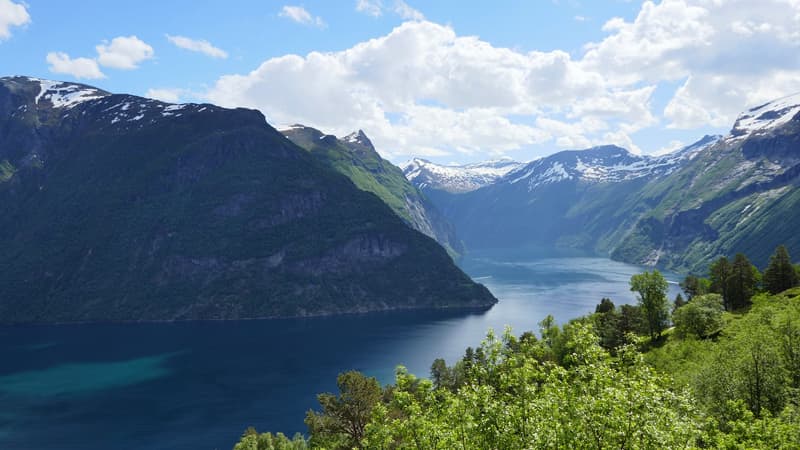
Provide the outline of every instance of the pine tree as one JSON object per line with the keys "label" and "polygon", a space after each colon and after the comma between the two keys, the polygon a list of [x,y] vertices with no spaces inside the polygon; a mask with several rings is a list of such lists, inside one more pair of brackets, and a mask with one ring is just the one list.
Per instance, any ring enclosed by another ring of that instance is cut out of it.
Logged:
{"label": "pine tree", "polygon": [[780,245],[770,259],[770,263],[764,273],[764,286],[766,290],[773,294],[777,294],[798,285],[798,277],[792,264],[788,251],[784,245]]}
{"label": "pine tree", "polygon": [[710,277],[711,283],[710,292],[722,295],[723,299],[723,303],[726,310],[731,310],[731,304],[728,292],[728,279],[731,275],[731,265],[727,257],[723,256],[716,260],[710,267]]}
{"label": "pine tree", "polygon": [[730,275],[727,279],[726,286],[726,292],[728,296],[728,300],[727,304],[729,309],[736,310],[748,306],[753,295],[755,294],[758,281],[760,275],[758,271],[750,262],[745,255],[738,253],[735,257],[730,270]]}

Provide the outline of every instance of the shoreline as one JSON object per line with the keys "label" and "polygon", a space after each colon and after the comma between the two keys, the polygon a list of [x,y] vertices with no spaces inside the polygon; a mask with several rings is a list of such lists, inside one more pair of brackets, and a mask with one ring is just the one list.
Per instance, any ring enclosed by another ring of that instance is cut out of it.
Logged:
{"label": "shoreline", "polygon": [[482,313],[486,312],[496,305],[499,301],[490,305],[484,306],[456,306],[434,307],[399,307],[393,308],[371,309],[360,311],[336,312],[322,312],[298,315],[280,316],[269,316],[226,318],[159,319],[125,320],[95,320],[73,321],[33,321],[0,323],[0,329],[24,327],[52,326],[89,325],[110,325],[117,324],[121,325],[138,324],[171,324],[204,323],[255,321],[272,321],[306,319],[317,319],[347,316],[363,316],[388,313],[416,312],[420,311],[450,313]]}

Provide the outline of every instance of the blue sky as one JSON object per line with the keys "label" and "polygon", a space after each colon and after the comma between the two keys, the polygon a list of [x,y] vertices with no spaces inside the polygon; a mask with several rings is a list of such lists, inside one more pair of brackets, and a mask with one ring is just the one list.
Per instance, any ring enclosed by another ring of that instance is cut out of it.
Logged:
{"label": "blue sky", "polygon": [[[417,155],[440,162],[468,162],[505,155],[522,161],[566,148],[579,148],[614,142],[637,152],[650,153],[689,144],[707,133],[726,133],[739,111],[750,105],[800,90],[800,5],[789,0],[735,1],[725,6],[711,0],[665,0],[661,2],[559,0],[474,2],[454,1],[421,2],[390,0],[198,2],[194,1],[72,2],[0,0],[0,57],[4,75],[20,74],[86,83],[109,90],[178,101],[200,101],[259,108],[275,126],[301,122],[338,135],[360,128],[373,138],[380,152],[397,163]],[[181,48],[173,42],[180,38],[206,42],[206,52]],[[745,58],[740,65],[725,62]]]}

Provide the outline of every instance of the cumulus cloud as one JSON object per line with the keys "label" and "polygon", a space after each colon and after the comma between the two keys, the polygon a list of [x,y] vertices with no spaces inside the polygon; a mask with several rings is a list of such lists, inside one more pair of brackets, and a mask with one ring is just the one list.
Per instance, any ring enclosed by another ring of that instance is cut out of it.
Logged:
{"label": "cumulus cloud", "polygon": [[296,6],[284,5],[279,13],[280,18],[281,17],[287,18],[299,24],[313,26],[320,28],[326,27],[326,24],[322,18],[318,16],[314,16],[304,8],[300,6]]}
{"label": "cumulus cloud", "polygon": [[24,4],[16,3],[9,0],[0,0],[0,41],[8,39],[11,37],[11,27],[18,27],[30,23],[31,19],[26,7]]}
{"label": "cumulus cloud", "polygon": [[100,66],[118,69],[129,70],[138,68],[138,64],[145,60],[153,57],[154,52],[151,46],[134,36],[125,37],[121,36],[112,39],[110,43],[106,41],[96,47],[97,57],[93,58],[84,57],[72,58],[64,52],[49,52],[45,58],[49,65],[49,70],[54,73],[68,74],[78,78],[96,79],[105,78],[105,74],[101,72]]}
{"label": "cumulus cloud", "polygon": [[[313,52],[305,56],[289,55],[270,59],[248,74],[222,76],[208,93],[209,100],[228,106],[246,106],[261,109],[273,123],[306,123],[340,135],[359,128],[367,130],[382,151],[395,155],[473,153],[478,151],[505,152],[560,137],[558,131],[537,126],[532,117],[519,119],[515,116],[554,113],[569,115],[582,126],[580,132],[569,132],[574,142],[588,142],[582,133],[594,133],[600,128],[623,134],[653,121],[646,108],[652,88],[609,89],[601,76],[583,71],[565,52],[522,52],[496,47],[473,36],[458,36],[452,28],[425,21],[405,22],[385,36],[358,44],[344,51],[329,53]],[[630,118],[631,130],[622,129],[613,116],[603,122],[600,118],[615,115]]]}
{"label": "cumulus cloud", "polygon": [[[206,95],[210,100],[227,106],[245,106],[261,109],[272,123],[305,123],[339,135],[364,128],[384,154],[396,156],[473,154],[479,151],[503,153],[544,143],[548,146],[575,148],[612,143],[640,152],[634,138],[640,131],[657,127],[687,128],[731,126],[737,114],[747,107],[800,90],[800,2],[793,0],[664,0],[658,4],[646,0],[634,19],[611,18],[603,26],[606,38],[587,44],[578,56],[564,51],[524,51],[499,47],[477,37],[460,35],[451,27],[430,22],[404,8],[405,3],[374,0],[356,1],[356,9],[371,16],[387,13],[404,14],[410,19],[389,33],[336,52],[287,55],[269,59],[250,72],[220,77]],[[657,91],[662,93],[674,90],[666,99],[653,100]],[[655,109],[662,101],[667,102],[662,111]]]}
{"label": "cumulus cloud", "polygon": [[97,62],[93,59],[80,57],[72,59],[68,54],[61,52],[51,52],[46,55],[46,60],[49,65],[49,70],[54,73],[63,74],[67,74],[79,79],[98,79],[105,78],[99,67]]}
{"label": "cumulus cloud", "polygon": [[800,2],[793,0],[664,0],[660,3],[644,2],[637,17],[631,23],[619,18],[610,19],[603,27],[610,35],[601,42],[588,44],[583,63],[587,69],[601,73],[610,80],[623,86],[641,82],[677,81],[682,82],[663,112],[671,128],[693,128],[706,125],[729,126],[739,112],[749,106],[800,90]]}
{"label": "cumulus cloud", "polygon": [[195,52],[202,53],[210,57],[224,59],[228,57],[227,52],[213,45],[208,40],[197,40],[182,36],[174,36],[167,34],[166,37],[171,43],[180,48]]}
{"label": "cumulus cloud", "polygon": [[97,61],[100,65],[117,69],[129,70],[138,68],[138,64],[145,60],[152,58],[154,54],[153,48],[149,45],[135,36],[122,36],[112,39],[110,43],[106,42],[95,47],[98,54]]}

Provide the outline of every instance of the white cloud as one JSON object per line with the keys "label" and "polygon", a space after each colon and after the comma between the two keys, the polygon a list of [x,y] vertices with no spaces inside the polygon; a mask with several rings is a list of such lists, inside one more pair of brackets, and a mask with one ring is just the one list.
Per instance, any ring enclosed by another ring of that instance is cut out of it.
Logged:
{"label": "white cloud", "polygon": [[178,47],[184,49],[205,54],[206,55],[211,57],[224,59],[228,57],[227,52],[217,47],[216,47],[206,40],[197,40],[182,36],[174,36],[167,34],[166,36],[169,41]]}
{"label": "white cloud", "polygon": [[297,23],[305,25],[314,26],[320,28],[325,28],[326,24],[322,18],[318,16],[314,16],[304,8],[300,6],[296,6],[284,5],[279,15],[281,17],[287,18]]}
{"label": "white cloud", "polygon": [[600,73],[622,87],[640,82],[683,81],[663,112],[672,128],[694,128],[704,126],[730,126],[739,112],[751,105],[800,90],[800,2],[793,0],[664,0],[660,3],[645,2],[636,18],[631,23],[619,18],[608,21],[603,28],[611,34],[601,42],[589,44],[583,62],[586,68]]}
{"label": "white cloud", "polygon": [[357,0],[356,5],[356,11],[375,17],[381,16],[383,12],[383,5],[381,0]]}
{"label": "white cloud", "polygon": [[[542,143],[572,148],[612,143],[640,152],[634,138],[643,130],[664,127],[682,128],[731,126],[737,114],[751,105],[800,91],[800,0],[664,0],[657,4],[646,0],[632,21],[614,17],[602,26],[607,38],[585,45],[583,54],[576,56],[561,50],[528,52],[495,46],[475,36],[458,35],[452,28],[427,21],[390,0],[356,2],[356,9],[367,14],[396,13],[412,18],[387,34],[336,52],[289,55],[268,59],[252,72],[222,76],[206,95],[210,100],[228,106],[245,106],[261,109],[272,123],[303,123],[340,135],[362,127],[384,154],[400,157],[418,154],[449,155],[511,151]],[[663,110],[655,110],[654,95],[664,93],[665,85],[675,90]]]}
{"label": "white cloud", "polygon": [[177,88],[151,88],[147,90],[144,96],[150,98],[158,100],[169,103],[179,103],[181,99],[187,92],[186,90]]}
{"label": "white cloud", "polygon": [[94,59],[86,58],[70,58],[68,54],[61,52],[51,52],[46,55],[46,60],[49,65],[49,70],[54,73],[71,75],[76,78],[93,79],[105,78],[105,76],[101,71],[97,63]]}
{"label": "white cloud", "polygon": [[356,0],[356,11],[375,17],[379,17],[386,11],[393,13],[405,20],[411,20],[420,21],[425,19],[424,15],[418,10],[412,7],[403,0],[394,0],[392,7],[387,7],[382,0]]}
{"label": "white cloud", "polygon": [[138,68],[138,64],[145,60],[152,58],[154,54],[153,48],[135,36],[122,36],[112,39],[110,43],[105,43],[95,46],[98,54],[97,61],[102,66],[125,70],[129,70]]}
{"label": "white cloud", "polygon": [[[211,101],[227,106],[246,106],[261,109],[272,123],[305,123],[336,134],[344,134],[359,128],[365,129],[383,152],[398,155],[445,153],[505,152],[569,135],[571,142],[587,143],[602,130],[630,133],[655,121],[647,109],[653,89],[649,87],[635,89],[609,88],[601,76],[585,71],[563,51],[524,53],[494,46],[473,36],[459,36],[449,27],[425,21],[405,22],[385,36],[360,43],[344,51],[328,53],[313,52],[304,57],[292,55],[269,59],[248,74],[221,77],[207,95]],[[542,127],[534,119],[534,115],[567,115],[578,124],[580,131]],[[620,117],[629,121],[625,126],[616,123]]]}
{"label": "white cloud", "polygon": [[26,7],[24,4],[16,3],[9,0],[0,0],[0,41],[8,39],[11,37],[11,27],[18,27],[30,23],[31,19]]}
{"label": "white cloud", "polygon": [[413,8],[406,3],[402,0],[395,0],[394,12],[404,19],[411,20],[424,20],[424,15],[419,11]]}

